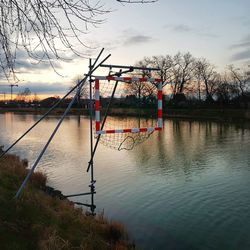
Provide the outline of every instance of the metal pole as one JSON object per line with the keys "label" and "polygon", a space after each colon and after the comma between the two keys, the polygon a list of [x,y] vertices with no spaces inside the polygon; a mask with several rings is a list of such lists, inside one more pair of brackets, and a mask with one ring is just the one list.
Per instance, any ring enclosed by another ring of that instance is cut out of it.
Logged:
{"label": "metal pole", "polygon": [[[101,130],[103,130],[107,117],[112,101],[117,87],[118,81],[116,81],[112,94],[109,101],[108,105],[106,109],[104,118],[101,128]],[[96,141],[95,146],[93,150],[93,152],[91,156],[87,170],[87,172],[88,172],[90,168],[93,161],[93,160],[97,147],[98,146],[101,134],[99,134]],[[120,76],[121,74],[121,69],[119,74]]]}
{"label": "metal pole", "polygon": [[[89,78],[90,90],[90,152],[92,157],[93,151],[93,126],[92,121],[93,123],[93,115],[92,98],[92,78],[90,74]],[[91,163],[91,182],[93,185],[94,180],[93,175],[93,160]],[[91,57],[89,60],[89,68],[91,68]]]}
{"label": "metal pole", "polygon": [[[86,81],[87,77],[91,74],[104,62],[112,55],[110,54],[105,58],[94,68],[92,68],[91,72],[84,77],[86,78],[83,79],[74,87],[61,99],[54,104],[39,120],[35,123],[21,136],[10,146],[0,155],[0,159],[1,158],[11,149],[25,136],[37,125],[49,114],[70,94],[84,81]],[[96,63],[99,59],[104,49],[102,49],[97,58],[96,58],[94,63],[92,67],[94,67]]]}
{"label": "metal pole", "polygon": [[[50,137],[46,144],[40,153],[37,159],[32,167],[29,172],[19,189],[15,196],[15,198],[18,198],[20,194],[21,194],[27,183],[30,177],[34,171],[39,162],[49,145],[53,138],[60,126],[62,122],[68,113],[76,99],[78,95],[78,93],[81,89],[83,85],[86,81],[88,76],[97,68],[98,68],[100,64],[96,67],[93,70],[94,64],[90,70],[89,71],[89,72],[84,79],[84,80],[81,81],[81,83],[80,87],[74,97],[71,101],[64,113]],[[95,62],[96,63],[99,57],[98,57]],[[109,54],[109,56],[104,59],[106,59],[110,56]],[[78,85],[74,86],[77,87],[77,86]],[[102,63],[104,60],[101,62]]]}
{"label": "metal pole", "polygon": [[[89,78],[89,82],[90,98],[90,152],[91,150],[90,155],[91,157],[93,153],[93,116],[93,111],[92,94],[92,78],[90,73]],[[95,190],[95,185],[94,185],[96,181],[94,179],[94,163],[92,159],[91,166],[91,182],[90,186],[91,200],[91,206],[90,208],[91,210],[93,216],[94,214],[95,207],[94,202],[94,194],[96,193]],[[91,70],[92,61],[90,57],[89,62],[89,67]]]}
{"label": "metal pole", "polygon": [[10,85],[11,89],[11,102],[12,100],[12,95],[13,89],[13,85]]}
{"label": "metal pole", "polygon": [[110,65],[104,64],[100,66],[103,67],[113,68],[126,69],[134,69],[132,70],[136,69],[141,70],[156,71],[160,71],[162,69],[158,68],[151,68],[143,67],[131,66],[115,65]]}
{"label": "metal pole", "polygon": [[[71,108],[75,101],[78,95],[78,93],[80,89],[78,89],[78,90],[74,97],[71,101],[64,113],[60,120],[59,121],[56,127],[49,138],[49,139],[44,147],[40,153],[37,159],[30,170],[29,171],[28,175],[27,175],[22,184],[17,192],[15,196],[15,198],[18,198],[22,192],[26,185],[28,181],[38,164],[44,154],[50,143],[55,135],[61,124]],[[82,87],[85,82],[83,82],[82,81],[81,87]]]}

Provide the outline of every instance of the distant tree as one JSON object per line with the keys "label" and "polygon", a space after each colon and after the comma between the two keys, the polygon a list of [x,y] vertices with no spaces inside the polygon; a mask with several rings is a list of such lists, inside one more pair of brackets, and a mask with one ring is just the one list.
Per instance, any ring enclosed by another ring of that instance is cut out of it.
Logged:
{"label": "distant tree", "polygon": [[167,56],[160,56],[146,57],[138,62],[136,65],[137,66],[153,68],[158,68],[161,70],[159,71],[150,71],[152,72],[147,71],[143,71],[142,74],[144,76],[159,78],[160,78],[163,80],[165,86],[167,82],[167,81],[171,81],[173,75],[172,72],[173,64],[173,60],[171,56],[169,55],[165,55]]}
{"label": "distant tree", "polygon": [[[80,86],[79,86],[72,92],[74,96],[77,92],[78,93],[77,97],[77,101],[76,99],[78,105],[80,105],[81,101],[81,99],[88,99],[89,97],[89,83],[88,81],[86,82],[85,83],[81,89],[80,90]],[[71,87],[68,89],[72,89],[76,85],[82,80],[82,78],[79,74],[79,76],[77,76],[73,79],[73,83]]]}
{"label": "distant tree", "polygon": [[224,74],[220,74],[218,80],[217,78],[217,82],[216,93],[217,101],[222,104],[229,104],[230,101],[232,97],[232,93],[234,92],[233,87],[231,84],[230,79],[230,78],[226,72]]}
{"label": "distant tree", "polygon": [[172,69],[174,83],[173,90],[173,97],[175,98],[178,96],[183,96],[184,94],[185,88],[186,88],[188,84],[190,84],[192,80],[194,75],[195,63],[195,59],[189,52],[184,54],[180,53],[176,54],[173,58],[173,65],[174,65]]}
{"label": "distant tree", "polygon": [[31,94],[31,92],[29,88],[25,88],[22,92],[19,92],[16,98],[17,101],[25,102],[28,101],[28,98]]}
{"label": "distant tree", "polygon": [[216,83],[218,79],[218,74],[215,70],[215,67],[209,63],[207,59],[204,58],[196,60],[194,74],[196,78],[198,83],[199,99],[200,99],[201,86],[201,82],[204,86],[205,94],[205,99],[208,103],[209,102],[213,101],[213,95],[215,92]]}
{"label": "distant tree", "polygon": [[232,82],[238,90],[239,95],[243,97],[244,95],[245,97],[246,93],[250,91],[250,77],[249,72],[246,67],[241,68],[243,69],[237,68],[236,69],[234,65],[229,65],[228,68],[229,73],[232,79]]}
{"label": "distant tree", "polygon": [[34,93],[33,97],[33,101],[32,99],[33,103],[38,103],[40,99],[37,94],[38,93]]}

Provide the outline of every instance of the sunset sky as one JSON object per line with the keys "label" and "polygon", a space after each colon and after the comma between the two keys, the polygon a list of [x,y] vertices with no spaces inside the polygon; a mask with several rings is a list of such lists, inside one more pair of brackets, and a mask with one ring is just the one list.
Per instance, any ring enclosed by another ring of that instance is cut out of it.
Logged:
{"label": "sunset sky", "polygon": [[[131,4],[123,5],[113,0],[102,0],[107,9],[112,9],[112,12],[101,17],[107,20],[97,28],[89,27],[89,34],[84,35],[82,38],[85,43],[91,47],[96,48],[86,51],[87,57],[89,52],[93,58],[96,56],[101,48],[104,47],[106,54],[111,53],[112,55],[107,63],[113,64],[132,65],[145,56],[162,55],[168,54],[173,55],[178,52],[190,52],[196,57],[205,57],[212,63],[217,66],[217,71],[223,71],[226,65],[231,64],[241,65],[242,64],[250,64],[250,0],[160,0],[153,4]],[[72,84],[74,78],[87,72],[88,58],[80,58],[74,57],[69,53],[67,56],[73,60],[66,62],[58,62],[58,72],[64,76],[57,75],[49,65],[30,65],[26,55],[20,52],[19,61],[19,88],[15,88],[15,92],[22,91],[25,87],[29,87],[32,93],[36,93],[43,96],[50,95],[61,95],[65,93]],[[9,89],[0,87],[0,99],[3,92],[9,92]]]}

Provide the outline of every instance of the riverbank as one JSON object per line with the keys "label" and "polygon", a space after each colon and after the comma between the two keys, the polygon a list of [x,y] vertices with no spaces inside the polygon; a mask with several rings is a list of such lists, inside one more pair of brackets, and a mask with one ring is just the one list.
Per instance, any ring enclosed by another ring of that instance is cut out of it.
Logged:
{"label": "riverbank", "polygon": [[[166,118],[195,119],[200,120],[222,121],[229,122],[239,122],[250,121],[250,110],[244,109],[237,109],[221,108],[211,109],[199,108],[201,109],[195,108],[175,109],[171,108],[167,108],[164,110],[163,117]],[[116,116],[123,116],[121,117],[129,116],[138,117],[138,114],[143,117],[155,117],[157,112],[153,109],[143,109],[141,110],[133,108],[113,108],[110,110],[110,114]],[[16,113],[31,114],[44,114],[49,110],[45,108],[0,108],[0,113],[12,112]],[[73,108],[69,113],[71,115],[89,115],[89,111],[86,109]],[[66,110],[62,108],[57,108],[50,113],[53,115],[61,115]]]}
{"label": "riverbank", "polygon": [[127,234],[123,225],[119,223],[106,220],[102,215],[94,216],[87,216],[81,209],[74,207],[73,203],[66,199],[63,200],[49,195],[42,190],[46,190],[46,176],[39,172],[34,173],[29,182],[21,198],[17,200],[13,198],[21,183],[27,174],[27,162],[14,155],[6,155],[0,162],[0,224],[0,249],[62,249],[134,249],[133,245],[129,243]]}

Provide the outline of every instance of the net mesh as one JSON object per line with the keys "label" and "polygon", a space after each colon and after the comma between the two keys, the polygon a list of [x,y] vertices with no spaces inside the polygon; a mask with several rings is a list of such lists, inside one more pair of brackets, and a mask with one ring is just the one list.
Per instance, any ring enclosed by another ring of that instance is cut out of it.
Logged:
{"label": "net mesh", "polygon": [[[136,146],[141,143],[147,140],[153,132],[140,132],[136,133],[125,133],[105,134],[101,135],[100,140],[101,143],[106,146],[114,149],[121,150],[131,150]],[[104,129],[114,129],[117,125],[118,127],[116,128],[123,129],[136,127],[137,128],[141,126],[144,127],[152,127],[156,120],[152,119],[137,118],[131,117],[125,117],[123,118],[113,117],[109,116],[107,121],[107,126],[104,126]]]}
{"label": "net mesh", "polygon": [[[103,130],[125,129],[154,127],[157,122],[157,89],[155,85],[150,82],[127,82],[119,81],[117,85],[116,85],[116,81],[100,80],[100,88],[101,120],[101,124],[103,124],[106,110],[108,106],[115,87],[116,87],[114,97],[111,101],[110,108],[104,125],[102,129]],[[100,143],[110,148],[118,150],[131,150],[136,146],[149,138],[152,132],[139,132],[137,133],[124,133],[102,134],[100,137]],[[144,114],[148,117],[150,113],[150,118],[143,118]],[[95,90],[93,87],[93,97],[95,94]],[[95,128],[94,123],[92,128]]]}

